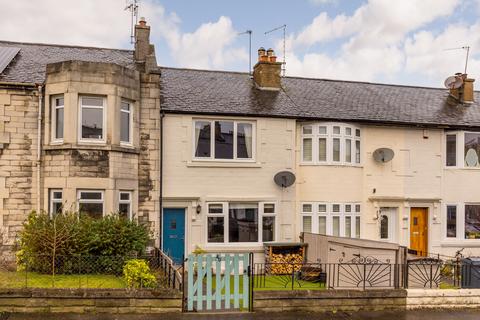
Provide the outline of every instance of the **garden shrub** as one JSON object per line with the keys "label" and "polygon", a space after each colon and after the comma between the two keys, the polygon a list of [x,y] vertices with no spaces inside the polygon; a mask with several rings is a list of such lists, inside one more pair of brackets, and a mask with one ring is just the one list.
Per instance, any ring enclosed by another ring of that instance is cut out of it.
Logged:
{"label": "garden shrub", "polygon": [[141,259],[133,259],[126,262],[123,271],[124,279],[129,289],[130,288],[154,288],[156,285],[156,279],[155,275],[151,272],[149,267],[146,261]]}
{"label": "garden shrub", "polygon": [[150,234],[147,228],[133,221],[122,218],[115,214],[109,215],[101,219],[94,219],[85,215],[79,215],[74,212],[67,212],[51,218],[48,214],[32,212],[24,224],[23,229],[20,233],[19,243],[20,249],[17,253],[17,264],[20,269],[26,267],[31,271],[35,271],[43,273],[102,273],[121,274],[125,261],[133,257],[144,254],[145,249],[150,238]]}

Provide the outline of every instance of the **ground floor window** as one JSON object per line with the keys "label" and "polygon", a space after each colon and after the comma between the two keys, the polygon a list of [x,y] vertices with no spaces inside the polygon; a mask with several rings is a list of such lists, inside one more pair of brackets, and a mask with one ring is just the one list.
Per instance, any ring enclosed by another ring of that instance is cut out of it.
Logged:
{"label": "ground floor window", "polygon": [[63,209],[63,193],[61,189],[50,189],[49,192],[49,212],[51,216],[61,213]]}
{"label": "ground floor window", "polygon": [[275,241],[276,203],[238,202],[229,202],[227,203],[207,203],[207,239],[208,243],[254,243]]}
{"label": "ground floor window", "polygon": [[120,191],[119,194],[119,204],[118,208],[119,216],[126,219],[132,219],[132,192],[130,191]]}
{"label": "ground floor window", "polygon": [[338,236],[353,238],[360,238],[360,220],[361,208],[360,204],[350,203],[323,203],[313,202],[311,203],[305,203],[301,204],[302,231],[327,235]]}
{"label": "ground floor window", "polygon": [[445,207],[445,217],[444,221],[445,225],[445,238],[450,239],[480,239],[480,204],[475,203],[457,204],[447,204]]}
{"label": "ground floor window", "polygon": [[77,193],[78,201],[78,205],[79,213],[88,215],[93,218],[102,218],[104,214],[104,190],[79,190]]}

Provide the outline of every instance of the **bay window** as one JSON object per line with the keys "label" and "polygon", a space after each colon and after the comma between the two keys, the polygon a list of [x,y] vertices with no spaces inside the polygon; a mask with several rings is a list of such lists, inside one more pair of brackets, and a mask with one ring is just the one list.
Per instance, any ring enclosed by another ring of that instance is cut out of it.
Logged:
{"label": "bay window", "polygon": [[208,203],[207,216],[207,243],[260,243],[264,242],[275,241],[276,223],[276,216],[275,203],[232,202],[230,203]]}
{"label": "bay window", "polygon": [[302,203],[301,208],[302,231],[307,232],[328,235],[355,238],[360,238],[360,204],[353,204],[349,203],[345,204],[337,203],[330,204],[324,203],[318,203]]}
{"label": "bay window", "polygon": [[64,135],[64,99],[63,95],[59,96],[54,96],[52,99],[52,142],[59,142],[63,141]]}
{"label": "bay window", "polygon": [[80,190],[77,192],[78,206],[78,210],[80,214],[85,214],[93,218],[102,218],[104,214],[104,191],[98,190]]}
{"label": "bay window", "polygon": [[81,96],[80,99],[79,131],[80,141],[95,142],[105,142],[105,98],[99,97]]}
{"label": "bay window", "polygon": [[301,136],[302,147],[301,149],[302,163],[307,164],[328,164],[351,165],[359,165],[361,160],[360,157],[361,151],[360,130],[354,126],[345,124],[320,123],[318,124],[311,124],[303,125],[301,130],[302,138]]}
{"label": "bay window", "polygon": [[49,212],[51,216],[53,216],[62,212],[63,210],[63,193],[61,189],[50,189],[49,192]]}
{"label": "bay window", "polygon": [[123,100],[122,100],[121,104],[120,117],[120,142],[124,144],[132,144],[132,121],[133,109],[131,103],[127,101]]}
{"label": "bay window", "polygon": [[118,208],[119,216],[126,219],[132,219],[132,192],[130,191],[120,191],[119,194],[119,204]]}
{"label": "bay window", "polygon": [[254,155],[255,143],[254,122],[243,121],[221,120],[194,120],[194,159],[201,159],[230,160],[254,160]]}
{"label": "bay window", "polygon": [[471,241],[480,240],[480,204],[476,203],[460,203],[458,204],[449,204],[445,205],[444,225],[445,239],[449,241],[456,240]]}

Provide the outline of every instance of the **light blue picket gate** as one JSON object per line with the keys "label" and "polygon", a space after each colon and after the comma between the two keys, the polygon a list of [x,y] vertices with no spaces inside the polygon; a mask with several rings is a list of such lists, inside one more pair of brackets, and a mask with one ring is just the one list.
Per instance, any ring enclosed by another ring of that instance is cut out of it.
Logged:
{"label": "light blue picket gate", "polygon": [[251,303],[252,291],[250,274],[251,270],[252,254],[248,253],[237,253],[233,254],[225,253],[220,254],[190,254],[186,260],[186,267],[187,277],[186,288],[187,294],[185,311],[247,311],[251,310]]}

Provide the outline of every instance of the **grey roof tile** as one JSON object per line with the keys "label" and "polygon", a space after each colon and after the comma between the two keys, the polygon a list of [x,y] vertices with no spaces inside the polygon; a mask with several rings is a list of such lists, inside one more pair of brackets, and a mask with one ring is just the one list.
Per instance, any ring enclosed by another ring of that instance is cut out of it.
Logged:
{"label": "grey roof tile", "polygon": [[21,48],[16,57],[0,75],[0,82],[39,83],[44,82],[45,78],[46,64],[71,60],[76,60],[94,62],[108,62],[115,63],[130,68],[134,68],[133,51],[129,50],[110,49],[59,45],[23,43],[0,41],[0,46],[5,47],[12,47]]}
{"label": "grey roof tile", "polygon": [[408,124],[432,126],[469,127],[480,127],[480,93],[475,91],[475,103],[469,106],[452,106],[447,103],[448,91],[443,89],[395,85],[375,84],[371,83],[288,77],[282,79],[283,88],[280,92],[261,91],[255,88],[249,75],[244,73],[167,68],[161,68],[162,72],[161,80],[162,108],[165,112],[281,117],[295,118],[307,120],[312,119]]}

